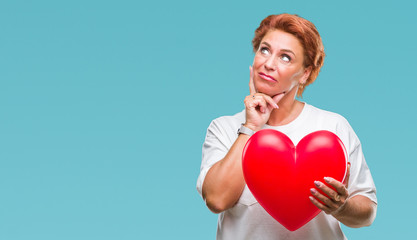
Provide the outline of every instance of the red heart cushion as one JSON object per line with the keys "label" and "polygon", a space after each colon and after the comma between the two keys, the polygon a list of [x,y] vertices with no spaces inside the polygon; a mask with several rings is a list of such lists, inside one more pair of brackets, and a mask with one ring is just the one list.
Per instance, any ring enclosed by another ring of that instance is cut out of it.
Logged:
{"label": "red heart cushion", "polygon": [[342,141],[334,134],[328,131],[317,131],[309,134],[302,139],[296,147],[287,135],[272,129],[265,129],[257,132],[248,140],[243,151],[243,157],[242,164],[244,177],[247,185],[250,190],[259,203],[269,214],[290,231],[294,231],[303,226],[320,213],[319,209],[309,201],[310,192],[310,188],[315,187],[314,182],[316,180],[323,181],[324,177],[328,176],[342,182],[346,173],[347,155]]}

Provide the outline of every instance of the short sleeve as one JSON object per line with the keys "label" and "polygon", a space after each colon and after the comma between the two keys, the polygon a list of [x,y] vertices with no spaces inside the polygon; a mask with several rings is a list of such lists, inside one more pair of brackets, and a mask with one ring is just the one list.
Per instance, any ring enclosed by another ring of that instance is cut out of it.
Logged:
{"label": "short sleeve", "polygon": [[341,139],[345,146],[348,156],[348,161],[351,165],[350,170],[350,174],[348,186],[348,190],[350,198],[357,195],[362,195],[367,197],[373,202],[377,203],[376,192],[376,188],[369,168],[367,164],[362,150],[362,146],[360,141],[358,137],[349,123],[344,117],[338,115],[336,133]]}
{"label": "short sleeve", "polygon": [[221,127],[218,122],[216,120],[212,121],[207,130],[206,137],[202,149],[202,161],[199,176],[197,180],[197,190],[202,197],[202,188],[204,180],[209,170],[215,163],[224,158],[227,153],[229,148],[226,139],[222,135],[222,131]]}
{"label": "short sleeve", "polygon": [[374,202],[377,203],[376,193],[376,189],[371,173],[365,160],[360,142],[349,155],[349,162],[351,163],[350,176],[349,180],[348,189],[350,196],[350,198],[357,195],[362,195],[367,197]]}

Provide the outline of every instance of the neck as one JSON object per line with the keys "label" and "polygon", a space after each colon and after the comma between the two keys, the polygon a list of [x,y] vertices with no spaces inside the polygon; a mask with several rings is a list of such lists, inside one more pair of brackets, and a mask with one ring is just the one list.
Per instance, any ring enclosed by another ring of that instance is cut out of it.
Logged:
{"label": "neck", "polygon": [[304,103],[301,102],[295,99],[296,94],[299,87],[295,87],[290,91],[282,98],[278,104],[279,105],[279,109],[274,109],[271,113],[270,117],[267,123],[268,125],[272,126],[276,126],[285,125],[291,122],[297,118],[300,114],[301,113],[304,106]]}

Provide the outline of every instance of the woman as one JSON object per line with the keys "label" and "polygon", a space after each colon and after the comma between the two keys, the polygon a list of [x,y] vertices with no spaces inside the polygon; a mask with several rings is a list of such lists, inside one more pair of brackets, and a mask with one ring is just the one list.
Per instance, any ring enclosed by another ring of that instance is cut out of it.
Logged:
{"label": "woman", "polygon": [[[364,158],[359,140],[347,121],[340,115],[322,110],[295,99],[296,95],[300,97],[306,87],[316,79],[324,60],[324,51],[320,35],[312,23],[296,15],[283,14],[271,15],[262,21],[252,42],[255,55],[253,64],[250,68],[249,95],[244,99],[245,110],[232,116],[226,116],[214,119],[208,128],[203,148],[203,156],[200,175],[197,182],[197,188],[210,210],[219,214],[217,239],[346,239],[341,230],[339,222],[351,227],[369,226],[374,220],[376,213],[376,191],[373,180]],[[300,229],[293,232],[287,230],[270,216],[257,202],[247,187],[243,176],[241,156],[245,144],[253,133],[264,128],[271,128],[283,132],[296,144],[307,134],[320,130],[327,130],[337,134],[347,149],[349,166],[348,179],[344,184],[332,178],[318,179],[314,183],[316,187],[311,189],[310,201],[323,211]],[[333,186],[335,190],[327,186]]]}

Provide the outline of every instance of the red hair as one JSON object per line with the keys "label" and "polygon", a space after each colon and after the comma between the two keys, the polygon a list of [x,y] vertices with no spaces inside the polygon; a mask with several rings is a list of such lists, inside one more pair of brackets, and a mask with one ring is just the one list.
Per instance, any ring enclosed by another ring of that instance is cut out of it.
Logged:
{"label": "red hair", "polygon": [[258,50],[260,44],[264,36],[271,30],[281,30],[295,36],[300,42],[303,47],[304,53],[304,68],[311,67],[311,72],[305,84],[298,89],[297,96],[301,96],[304,90],[304,87],[314,82],[317,77],[320,70],[323,65],[325,55],[322,40],[314,24],[307,20],[296,15],[289,14],[283,13],[285,14],[271,15],[264,19],[255,31],[255,35],[252,41],[254,53]]}

